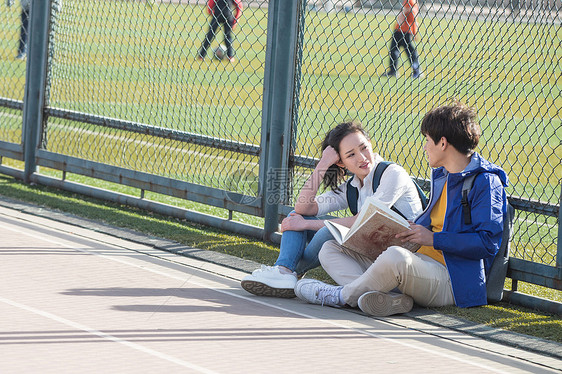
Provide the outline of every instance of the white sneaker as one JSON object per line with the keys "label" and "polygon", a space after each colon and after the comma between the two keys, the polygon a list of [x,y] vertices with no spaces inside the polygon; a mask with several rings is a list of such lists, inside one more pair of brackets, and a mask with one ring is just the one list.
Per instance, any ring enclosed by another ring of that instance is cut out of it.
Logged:
{"label": "white sneaker", "polygon": [[268,296],[284,298],[294,298],[295,296],[294,290],[297,280],[296,273],[281,273],[278,266],[270,266],[262,265],[260,269],[254,270],[251,275],[247,275],[241,282],[241,286],[250,293],[260,296]]}
{"label": "white sneaker", "polygon": [[372,291],[364,294],[358,299],[358,305],[361,310],[367,314],[378,317],[383,317],[396,314],[409,312],[413,307],[413,301],[412,297],[399,293],[387,293],[376,291]]}
{"label": "white sneaker", "polygon": [[295,293],[297,297],[309,303],[327,306],[340,307],[344,305],[343,301],[340,300],[340,291],[344,286],[333,286],[317,280],[311,279],[303,279],[298,281],[295,287]]}

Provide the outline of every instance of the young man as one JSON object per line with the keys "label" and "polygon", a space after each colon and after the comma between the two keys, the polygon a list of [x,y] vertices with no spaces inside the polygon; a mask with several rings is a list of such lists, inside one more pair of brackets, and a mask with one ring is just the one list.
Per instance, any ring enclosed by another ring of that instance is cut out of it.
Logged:
{"label": "young man", "polygon": [[[439,107],[427,113],[422,121],[421,130],[426,139],[424,147],[429,164],[433,168],[431,180],[431,198],[427,209],[410,226],[411,230],[396,235],[404,240],[420,244],[421,248],[415,254],[399,246],[391,246],[373,262],[330,241],[323,246],[319,255],[320,261],[327,273],[341,286],[333,286],[311,279],[302,279],[295,287],[295,292],[298,297],[311,303],[333,306],[358,306],[365,313],[376,316],[383,316],[408,312],[415,302],[424,307],[454,305],[468,307],[486,304],[486,275],[500,246],[503,229],[503,219],[507,209],[507,200],[504,188],[507,184],[507,175],[501,168],[487,161],[474,151],[478,144],[481,132],[474,109],[456,102],[450,105]],[[464,222],[461,194],[464,179],[472,175],[477,175],[467,198],[471,213],[471,223]],[[401,293],[392,292],[396,287]]]}

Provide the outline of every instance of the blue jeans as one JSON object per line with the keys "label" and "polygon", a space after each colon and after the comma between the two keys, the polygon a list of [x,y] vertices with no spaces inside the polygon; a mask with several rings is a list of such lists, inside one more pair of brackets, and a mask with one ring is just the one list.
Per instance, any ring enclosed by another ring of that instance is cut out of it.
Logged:
{"label": "blue jeans", "polygon": [[[320,266],[318,255],[323,244],[327,241],[334,238],[326,226],[317,231],[312,230],[298,231],[285,231],[282,235],[280,247],[280,253],[275,265],[283,266],[301,275],[314,268]],[[306,219],[317,219],[317,217],[311,216],[302,216]]]}

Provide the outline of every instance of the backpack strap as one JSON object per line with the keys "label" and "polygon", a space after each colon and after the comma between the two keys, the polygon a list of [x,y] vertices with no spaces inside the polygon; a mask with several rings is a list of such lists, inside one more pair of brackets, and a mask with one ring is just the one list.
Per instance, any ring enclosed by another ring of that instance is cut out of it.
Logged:
{"label": "backpack strap", "polygon": [[466,226],[472,224],[471,214],[471,210],[470,205],[468,201],[468,195],[473,185],[475,177],[477,176],[477,174],[473,174],[464,179],[461,194],[461,200],[463,219]]}
{"label": "backpack strap", "polygon": [[[374,193],[380,184],[380,180],[384,171],[389,165],[394,163],[390,161],[383,161],[378,164],[373,177],[373,191]],[[415,186],[417,190],[420,201],[423,209],[425,209],[428,201],[427,197],[421,188],[413,178],[411,179]],[[407,220],[408,218],[393,205],[391,209]]]}
{"label": "backpack strap", "polygon": [[[393,162],[389,161],[381,161],[377,166],[375,172],[373,176],[373,193],[374,193],[380,184],[380,182],[382,175],[386,169],[389,165],[393,164]],[[405,219],[407,219],[408,218],[393,205],[389,208],[398,214]]]}
{"label": "backpack strap", "polygon": [[[357,207],[359,193],[357,188],[351,185],[351,180],[354,178],[350,178],[347,183],[346,194],[348,205],[352,215],[356,215],[358,212],[358,205]],[[383,161],[378,163],[373,174],[372,187],[374,193],[377,189],[380,184],[381,177],[384,171],[392,162],[388,161]],[[398,213],[402,215],[399,211]]]}
{"label": "backpack strap", "polygon": [[428,204],[428,198],[425,194],[425,193],[413,177],[411,178],[417,190],[420,201],[422,206],[422,210],[425,210]]}
{"label": "backpack strap", "polygon": [[[346,195],[348,203],[349,208],[352,214],[353,215],[357,214],[358,210],[357,204],[358,200],[358,189],[350,184],[352,179],[351,177],[347,182]],[[383,161],[376,165],[375,171],[373,175],[372,185],[373,193],[377,190],[380,184],[381,179],[382,175],[388,166],[395,163],[389,161]],[[422,209],[426,208],[428,201],[427,197],[421,188],[413,178],[411,178],[418,192],[419,197],[422,205]],[[407,218],[405,215],[392,205],[391,209],[407,220]],[[467,202],[468,205],[468,199]]]}
{"label": "backpack strap", "polygon": [[389,165],[390,165],[394,163],[390,161],[383,161],[378,164],[377,164],[373,177],[372,186],[373,190],[373,194],[375,192],[380,184],[380,182],[382,175],[386,169]]}
{"label": "backpack strap", "polygon": [[358,211],[358,189],[355,187],[351,185],[351,180],[354,178],[350,178],[347,182],[346,195],[348,206],[352,214],[352,215],[356,215]]}

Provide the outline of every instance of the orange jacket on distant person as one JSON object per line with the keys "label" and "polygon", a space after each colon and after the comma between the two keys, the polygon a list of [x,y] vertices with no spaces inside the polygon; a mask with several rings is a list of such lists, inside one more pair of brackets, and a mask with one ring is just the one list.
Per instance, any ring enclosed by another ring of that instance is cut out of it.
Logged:
{"label": "orange jacket on distant person", "polygon": [[417,0],[404,0],[402,8],[397,18],[397,22],[394,30],[399,30],[404,33],[409,33],[415,36],[417,34],[418,28],[416,17],[419,12],[419,8]]}
{"label": "orange jacket on distant person", "polygon": [[[241,0],[231,0],[231,1],[235,8],[234,18],[234,22],[232,26],[233,27],[235,26],[242,13],[243,7]],[[216,0],[208,0],[207,7],[207,11],[210,15],[213,14],[215,6]]]}

